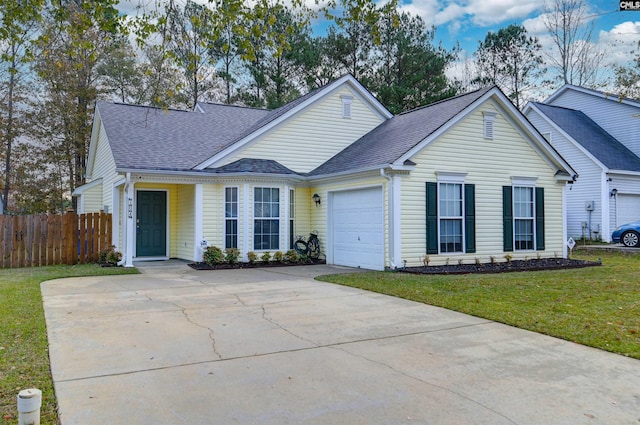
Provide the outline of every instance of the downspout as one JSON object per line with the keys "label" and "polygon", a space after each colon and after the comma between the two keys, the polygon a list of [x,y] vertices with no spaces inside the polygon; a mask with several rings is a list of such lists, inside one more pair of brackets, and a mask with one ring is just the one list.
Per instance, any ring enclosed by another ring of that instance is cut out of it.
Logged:
{"label": "downspout", "polygon": [[387,202],[388,222],[388,229],[389,233],[388,244],[389,246],[388,259],[391,269],[397,269],[397,266],[394,260],[393,255],[395,251],[394,226],[394,208],[393,185],[393,181],[392,177],[386,174],[384,169],[380,169],[380,175],[387,180],[388,204]]}

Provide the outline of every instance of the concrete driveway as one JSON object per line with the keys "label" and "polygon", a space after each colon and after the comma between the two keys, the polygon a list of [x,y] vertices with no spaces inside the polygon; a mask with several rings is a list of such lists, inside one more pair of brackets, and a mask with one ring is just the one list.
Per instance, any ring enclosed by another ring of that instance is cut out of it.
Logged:
{"label": "concrete driveway", "polygon": [[640,361],[631,359],[442,309],[350,288],[314,281],[312,276],[350,270],[326,266],[198,272],[176,264],[141,266],[142,275],[64,279],[42,283],[53,376],[62,424],[492,424],[640,424]]}

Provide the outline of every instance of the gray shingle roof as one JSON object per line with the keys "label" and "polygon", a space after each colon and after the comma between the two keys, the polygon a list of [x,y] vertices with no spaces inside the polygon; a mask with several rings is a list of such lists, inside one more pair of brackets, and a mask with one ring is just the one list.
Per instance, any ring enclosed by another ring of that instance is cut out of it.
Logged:
{"label": "gray shingle roof", "polygon": [[458,114],[495,87],[487,87],[479,90],[437,102],[396,116],[384,122],[320,166],[311,172],[310,175],[322,175],[375,167],[393,163],[417,145],[452,119]]}
{"label": "gray shingle roof", "polygon": [[270,111],[226,105],[207,105],[205,113],[175,110],[166,110],[150,107],[99,102],[96,107],[102,120],[118,168],[191,170],[205,159],[214,155],[235,141],[239,135],[269,113]]}
{"label": "gray shingle roof", "polygon": [[276,161],[272,160],[245,158],[241,159],[217,168],[202,170],[209,173],[250,173],[269,174],[290,175],[294,175],[298,174]]}
{"label": "gray shingle roof", "polygon": [[531,103],[577,142],[609,169],[632,171],[640,171],[640,158],[620,142],[608,133],[581,111],[538,103]]}

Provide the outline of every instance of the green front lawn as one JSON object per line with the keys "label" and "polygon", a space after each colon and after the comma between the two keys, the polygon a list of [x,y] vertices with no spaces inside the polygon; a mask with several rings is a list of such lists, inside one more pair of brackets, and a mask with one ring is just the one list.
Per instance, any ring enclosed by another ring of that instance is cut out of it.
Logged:
{"label": "green front lawn", "polygon": [[49,363],[46,329],[40,286],[41,282],[53,279],[69,277],[137,273],[136,269],[126,268],[103,268],[94,264],[70,266],[55,266],[0,270],[0,411],[2,424],[18,424],[16,398],[19,391],[28,388],[39,388],[43,394],[43,403],[41,411],[41,424],[57,424],[58,420]]}
{"label": "green front lawn", "polygon": [[537,332],[640,359],[640,253],[634,254],[600,252],[595,254],[581,253],[573,258],[595,261],[602,257],[603,266],[569,270],[452,276],[431,276],[384,272],[370,272],[353,274],[322,276],[320,280],[364,289],[446,308]]}

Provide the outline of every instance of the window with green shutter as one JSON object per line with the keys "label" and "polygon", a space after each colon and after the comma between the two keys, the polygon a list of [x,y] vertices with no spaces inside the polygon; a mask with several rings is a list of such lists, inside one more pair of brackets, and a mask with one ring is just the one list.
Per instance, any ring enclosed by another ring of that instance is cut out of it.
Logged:
{"label": "window with green shutter", "polygon": [[545,250],[545,239],[544,188],[528,186],[514,186],[503,186],[503,231],[504,251],[508,252],[516,250]]}
{"label": "window with green shutter", "polygon": [[475,186],[471,184],[465,184],[454,182],[426,182],[426,254],[451,253],[476,253],[475,232]]}

